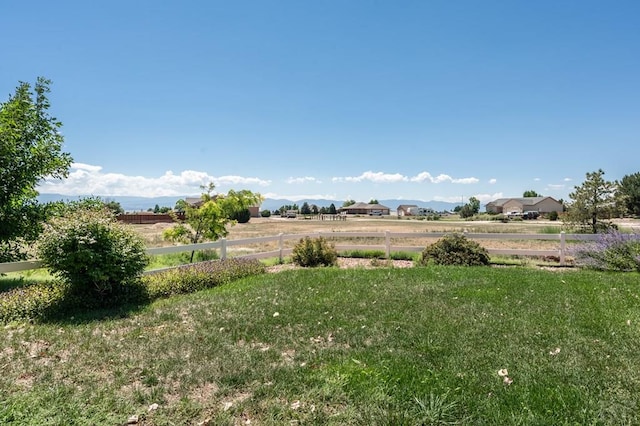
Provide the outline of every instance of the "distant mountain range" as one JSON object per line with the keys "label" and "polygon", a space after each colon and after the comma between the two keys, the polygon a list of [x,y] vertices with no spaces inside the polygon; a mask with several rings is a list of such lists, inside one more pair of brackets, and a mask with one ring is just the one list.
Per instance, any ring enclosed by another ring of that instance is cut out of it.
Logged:
{"label": "distant mountain range", "polygon": [[[146,211],[151,208],[152,209],[157,205],[161,207],[173,207],[179,199],[186,198],[174,196],[152,197],[114,196],[99,196],[106,201],[114,201],[119,202],[123,209],[128,212],[141,211]],[[406,200],[402,199],[380,199],[379,203],[390,208],[392,212],[396,212],[398,205],[416,205],[420,207],[430,208],[436,211],[451,211],[461,203],[453,203],[437,201]],[[313,199],[305,199],[296,201],[285,199],[272,199],[266,198],[261,205],[261,209],[275,210],[285,205],[291,205],[296,204],[301,207],[306,201],[309,205],[315,205],[319,207],[328,207],[333,203],[335,207],[341,207],[345,200]],[[55,201],[76,201],[83,198],[89,197],[89,195],[77,196],[69,196],[58,194],[40,194],[37,199],[43,203]]]}

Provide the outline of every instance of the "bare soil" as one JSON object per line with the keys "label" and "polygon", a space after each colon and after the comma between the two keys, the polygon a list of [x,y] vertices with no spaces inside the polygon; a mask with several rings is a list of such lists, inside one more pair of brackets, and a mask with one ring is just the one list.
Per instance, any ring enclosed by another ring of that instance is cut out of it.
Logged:
{"label": "bare soil", "polygon": [[[277,217],[263,218],[251,218],[250,222],[229,227],[227,239],[234,240],[276,235],[281,234],[304,234],[320,232],[326,233],[355,232],[384,232],[421,233],[420,237],[415,239],[407,238],[392,240],[392,244],[398,246],[419,246],[428,244],[429,240],[424,238],[424,233],[435,232],[506,233],[538,233],[545,228],[560,228],[563,223],[541,220],[502,223],[491,221],[472,221],[448,220],[431,221],[392,217],[351,217],[343,221],[337,221],[299,218],[291,219]],[[558,240],[494,240],[476,240],[484,247],[490,249],[516,249],[553,250],[558,248]],[[173,225],[166,222],[148,225],[132,225],[143,237],[148,247],[158,247],[172,244],[162,239],[162,232]],[[277,242],[238,247],[238,254],[245,254],[254,251],[265,251],[277,249]],[[634,219],[616,220],[616,224],[622,228],[640,232],[640,220]],[[341,241],[356,244],[366,244],[379,245],[384,243],[383,239],[361,238],[341,239]],[[285,243],[292,248],[296,240],[290,240]]]}

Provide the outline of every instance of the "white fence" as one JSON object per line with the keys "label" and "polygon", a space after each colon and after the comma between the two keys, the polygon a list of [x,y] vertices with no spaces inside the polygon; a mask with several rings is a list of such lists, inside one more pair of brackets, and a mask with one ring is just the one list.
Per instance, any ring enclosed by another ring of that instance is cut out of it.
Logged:
{"label": "white fence", "polygon": [[[154,255],[212,249],[219,250],[219,255],[222,260],[229,256],[230,247],[242,247],[277,242],[278,249],[250,254],[235,257],[260,259],[271,258],[277,258],[281,260],[292,252],[292,248],[286,246],[284,241],[297,240],[306,237],[323,237],[333,241],[338,251],[351,250],[382,250],[388,259],[391,252],[401,251],[416,252],[422,251],[426,245],[416,246],[405,246],[392,244],[393,239],[415,239],[434,240],[450,233],[436,232],[423,233],[411,232],[403,233],[384,231],[386,232],[329,232],[298,234],[280,234],[276,236],[271,236],[233,240],[222,239],[215,242],[187,245],[173,246],[147,249],[147,254]],[[510,240],[514,241],[529,240],[549,240],[558,242],[557,248],[548,250],[514,249],[488,249],[490,254],[527,256],[553,256],[559,258],[560,265],[564,265],[568,251],[567,242],[573,240],[587,241],[597,239],[598,235],[588,234],[567,234],[563,233],[557,234],[482,233],[463,233],[467,238],[478,240]],[[7,263],[0,263],[0,273],[15,272],[41,268],[41,261],[34,260],[30,261]],[[338,244],[336,240],[359,238],[383,239],[385,244]]]}

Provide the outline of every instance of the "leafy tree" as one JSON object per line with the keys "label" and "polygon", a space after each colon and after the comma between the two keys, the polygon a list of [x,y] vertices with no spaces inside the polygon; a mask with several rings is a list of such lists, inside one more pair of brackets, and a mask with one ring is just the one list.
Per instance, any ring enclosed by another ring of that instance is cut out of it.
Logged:
{"label": "leafy tree", "polygon": [[319,209],[317,205],[313,204],[309,207],[311,208],[311,213],[313,214],[317,214],[319,213]]}
{"label": "leafy tree", "polygon": [[105,207],[116,215],[123,213],[124,213],[124,210],[119,202],[112,200],[104,202],[104,207]]}
{"label": "leafy tree", "polygon": [[40,223],[46,218],[46,207],[37,202],[36,186],[44,177],[65,178],[72,161],[70,154],[62,152],[63,136],[58,130],[63,124],[48,113],[50,105],[47,96],[51,82],[39,76],[33,88],[35,97],[29,83],[21,82],[7,102],[0,104],[0,261],[9,261],[26,257],[21,249],[25,244],[35,241],[41,229]]}
{"label": "leafy tree", "polygon": [[480,206],[480,201],[474,197],[470,197],[469,202],[460,208],[459,213],[462,218],[466,218],[471,217],[479,212]]}
{"label": "leafy tree", "polygon": [[369,202],[369,204],[379,204],[378,200],[376,199],[371,199]]}
{"label": "leafy tree", "polygon": [[638,172],[633,174],[624,176],[619,184],[619,192],[625,207],[628,212],[633,215],[640,215],[640,172]]}
{"label": "leafy tree", "polygon": [[597,233],[599,229],[605,229],[609,228],[610,224],[602,220],[610,217],[615,204],[616,182],[611,182],[604,179],[604,171],[601,169],[595,172],[586,173],[586,180],[579,186],[575,186],[575,191],[568,195],[573,201],[569,206],[565,218],[569,223],[583,227],[590,228],[592,233]]}
{"label": "leafy tree", "polygon": [[157,204],[156,204],[153,209],[153,213],[157,214],[160,213],[160,206]]}
{"label": "leafy tree", "polygon": [[334,214],[334,216],[337,212],[335,205],[332,202],[329,207],[328,212],[330,214]]}
{"label": "leafy tree", "polygon": [[530,197],[542,197],[542,194],[537,193],[535,190],[527,190],[523,192],[523,197],[527,198]]}
{"label": "leafy tree", "polygon": [[[168,240],[194,244],[207,240],[214,241],[229,234],[226,226],[235,224],[234,216],[251,206],[259,204],[262,199],[260,195],[247,190],[235,191],[231,190],[226,194],[211,195],[215,187],[211,182],[208,186],[201,187],[204,191],[201,196],[202,204],[195,206],[187,203],[183,200],[179,200],[177,204],[180,209],[185,212],[185,220],[164,231],[164,238]],[[192,251],[190,261],[193,261],[194,252]]]}
{"label": "leafy tree", "polygon": [[302,206],[300,211],[302,215],[307,215],[311,214],[311,209],[308,203],[306,202],[304,202]]}
{"label": "leafy tree", "polygon": [[356,201],[354,200],[347,200],[343,202],[342,207],[347,207],[356,204]]}

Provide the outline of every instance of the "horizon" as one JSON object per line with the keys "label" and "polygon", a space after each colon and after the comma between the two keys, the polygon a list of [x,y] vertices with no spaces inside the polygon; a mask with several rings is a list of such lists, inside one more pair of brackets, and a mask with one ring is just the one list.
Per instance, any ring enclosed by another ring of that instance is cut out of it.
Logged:
{"label": "horizon", "polygon": [[640,34],[637,30],[640,2],[625,0],[606,5],[589,0],[578,3],[538,2],[424,2],[388,3],[342,2],[302,3],[289,0],[275,4],[196,1],[184,4],[115,0],[104,5],[80,2],[17,4],[0,14],[0,23],[7,34],[18,34],[4,49],[0,78],[0,102],[6,102],[21,80],[33,84],[39,75],[51,79],[50,113],[63,123],[64,149],[75,158],[68,178],[61,181],[46,179],[37,187],[42,194],[121,196],[198,196],[200,186],[213,182],[218,192],[247,189],[271,199],[327,199],[340,200],[399,199],[451,202],[477,197],[483,204],[498,198],[519,197],[527,189],[562,200],[591,172],[602,169],[611,182],[639,171],[640,143]]}

